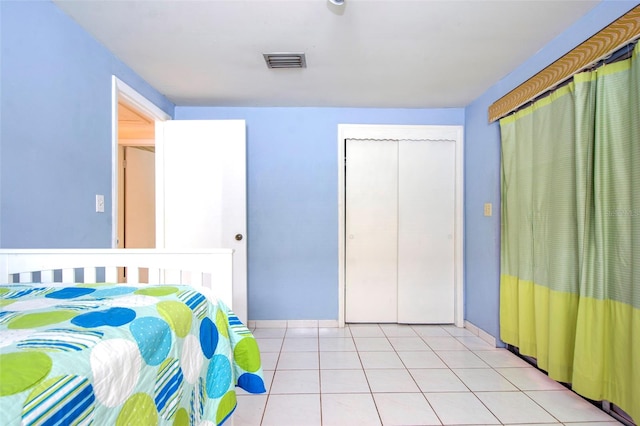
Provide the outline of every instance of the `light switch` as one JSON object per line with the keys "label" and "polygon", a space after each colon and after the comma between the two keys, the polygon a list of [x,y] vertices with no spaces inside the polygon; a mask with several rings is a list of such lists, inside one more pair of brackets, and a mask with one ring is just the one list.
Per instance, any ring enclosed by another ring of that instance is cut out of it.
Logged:
{"label": "light switch", "polygon": [[100,213],[104,212],[104,195],[98,194],[96,194],[96,212],[100,212]]}
{"label": "light switch", "polygon": [[485,203],[484,206],[484,216],[492,216],[492,203]]}

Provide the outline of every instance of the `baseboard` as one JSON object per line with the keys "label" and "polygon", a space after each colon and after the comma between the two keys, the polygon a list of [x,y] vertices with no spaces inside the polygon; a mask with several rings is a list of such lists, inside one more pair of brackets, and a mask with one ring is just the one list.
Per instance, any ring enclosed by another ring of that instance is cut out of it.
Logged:
{"label": "baseboard", "polygon": [[261,328],[335,328],[340,326],[338,320],[248,320],[248,326],[250,329]]}
{"label": "baseboard", "polygon": [[464,324],[464,328],[468,330],[492,346],[497,348],[497,341],[495,337],[478,327],[466,320],[465,320]]}
{"label": "baseboard", "polygon": [[[338,320],[249,320],[247,325],[250,329],[261,328],[301,328],[305,327],[312,328],[336,328],[340,326]],[[491,335],[468,321],[465,320],[464,327],[466,329],[492,346],[497,348],[497,340]]]}

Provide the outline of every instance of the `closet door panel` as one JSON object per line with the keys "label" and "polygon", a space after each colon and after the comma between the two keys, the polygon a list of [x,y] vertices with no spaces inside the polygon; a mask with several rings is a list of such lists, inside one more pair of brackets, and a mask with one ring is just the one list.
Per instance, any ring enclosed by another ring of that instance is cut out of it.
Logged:
{"label": "closet door panel", "polygon": [[398,147],[396,141],[348,140],[346,147],[346,217],[345,316],[346,322],[397,322],[397,290],[398,180]]}
{"label": "closet door panel", "polygon": [[398,323],[454,323],[454,224],[455,202],[455,141],[399,141],[398,236]]}

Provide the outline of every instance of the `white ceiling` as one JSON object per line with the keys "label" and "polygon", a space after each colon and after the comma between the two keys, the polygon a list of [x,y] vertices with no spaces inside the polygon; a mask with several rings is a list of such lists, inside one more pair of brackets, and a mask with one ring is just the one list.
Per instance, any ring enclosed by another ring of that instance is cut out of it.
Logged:
{"label": "white ceiling", "polygon": [[[177,105],[242,106],[423,107],[464,107],[514,69],[595,6],[599,1],[418,0],[346,0],[342,7],[334,6],[327,0],[141,0],[137,1],[53,0],[57,5],[143,78]],[[306,52],[307,69],[273,70],[266,67],[262,53],[276,51]]]}

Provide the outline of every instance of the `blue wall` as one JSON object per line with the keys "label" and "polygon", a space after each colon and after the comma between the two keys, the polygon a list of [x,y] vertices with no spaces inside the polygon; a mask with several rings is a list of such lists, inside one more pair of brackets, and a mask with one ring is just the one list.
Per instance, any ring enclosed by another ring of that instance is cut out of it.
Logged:
{"label": "blue wall", "polygon": [[175,107],[175,119],[244,119],[247,123],[248,270],[249,316],[252,320],[299,319],[338,319],[338,239],[337,124],[365,124],[462,125],[464,121],[464,109],[359,109],[337,108],[237,108]]}
{"label": "blue wall", "polygon": [[[112,74],[134,88],[169,114],[173,115],[173,104],[145,82],[51,2],[0,1],[0,39],[1,43],[0,86],[0,247],[109,247],[111,243],[111,111]],[[105,213],[95,213],[95,194],[105,194]]]}
{"label": "blue wall", "polygon": [[[496,337],[499,337],[500,211],[500,136],[498,123],[488,124],[488,107],[494,102],[622,15],[639,3],[639,1],[604,1],[598,5],[574,25],[568,29],[519,67],[465,108],[465,314],[465,319]],[[494,215],[490,217],[483,217],[483,205],[486,201],[494,204]]]}

